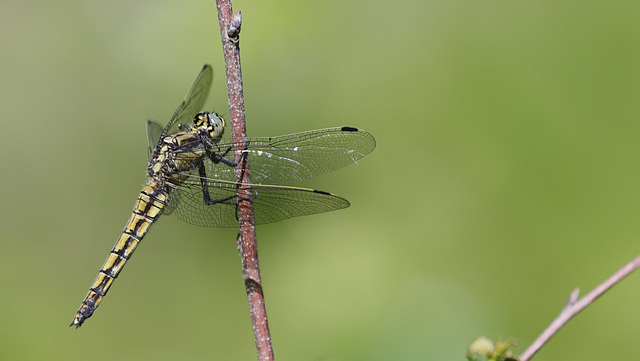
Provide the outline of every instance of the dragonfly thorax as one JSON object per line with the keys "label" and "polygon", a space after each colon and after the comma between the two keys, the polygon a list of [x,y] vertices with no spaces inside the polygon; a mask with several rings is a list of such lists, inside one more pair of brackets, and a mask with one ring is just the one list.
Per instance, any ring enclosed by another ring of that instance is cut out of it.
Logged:
{"label": "dragonfly thorax", "polygon": [[193,121],[193,126],[195,131],[202,136],[208,137],[212,138],[215,142],[219,141],[222,136],[224,132],[225,126],[225,122],[224,118],[220,116],[216,113],[211,113],[203,111],[196,114]]}
{"label": "dragonfly thorax", "polygon": [[161,138],[153,155],[149,162],[148,174],[160,187],[169,186],[178,186],[187,178],[187,174],[197,163],[199,159],[205,155],[205,150],[215,145],[220,140],[225,128],[225,120],[217,114],[202,111],[196,114],[191,125],[179,125],[180,132],[168,135]]}

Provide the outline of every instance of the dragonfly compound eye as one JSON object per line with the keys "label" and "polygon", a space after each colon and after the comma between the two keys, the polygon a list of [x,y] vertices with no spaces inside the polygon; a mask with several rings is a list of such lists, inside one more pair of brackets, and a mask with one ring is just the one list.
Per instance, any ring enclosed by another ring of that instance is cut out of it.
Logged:
{"label": "dragonfly compound eye", "polygon": [[224,118],[220,116],[216,113],[208,113],[207,116],[208,120],[208,124],[207,129],[211,138],[215,139],[219,139],[223,135],[225,127],[225,122]]}

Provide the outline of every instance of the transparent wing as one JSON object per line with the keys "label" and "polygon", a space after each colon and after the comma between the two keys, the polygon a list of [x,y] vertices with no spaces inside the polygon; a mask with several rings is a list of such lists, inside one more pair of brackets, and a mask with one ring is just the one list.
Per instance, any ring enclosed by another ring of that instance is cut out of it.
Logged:
{"label": "transparent wing", "polygon": [[[194,176],[172,192],[170,203],[170,209],[182,220],[188,223],[200,226],[221,228],[238,227],[237,210],[237,189],[247,186],[232,182],[226,182],[213,179],[207,179],[207,188],[212,204],[205,204],[202,187],[199,178]],[[345,208],[351,204],[345,199],[336,195],[312,189],[278,186],[251,185],[251,189],[255,220],[255,224],[263,224],[275,222],[294,217],[333,211]]]}
{"label": "transparent wing", "polygon": [[160,139],[163,129],[160,124],[156,122],[151,120],[147,120],[146,127],[147,125],[147,135],[148,149],[149,151],[148,156],[150,160],[155,149]]}
{"label": "transparent wing", "polygon": [[212,82],[213,76],[213,72],[210,65],[204,65],[204,66],[194,81],[191,87],[187,93],[183,101],[176,110],[161,135],[161,137],[172,134],[178,131],[178,124],[191,124],[195,115],[201,111],[208,96]]}
{"label": "transparent wing", "polygon": [[[298,182],[336,170],[357,161],[373,151],[376,145],[374,137],[366,131],[357,128],[347,127],[337,127],[303,132],[275,137],[260,137],[248,138],[248,145],[245,152],[249,157],[251,184],[268,184],[283,185]],[[206,177],[235,183],[236,178],[233,168],[221,162],[215,163],[205,158]],[[233,161],[233,140],[224,137],[211,151]]]}

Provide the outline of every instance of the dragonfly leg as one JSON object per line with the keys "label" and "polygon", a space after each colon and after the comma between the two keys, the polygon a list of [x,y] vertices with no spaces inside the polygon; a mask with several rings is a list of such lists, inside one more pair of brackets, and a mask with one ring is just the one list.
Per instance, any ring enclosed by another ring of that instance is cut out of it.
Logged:
{"label": "dragonfly leg", "polygon": [[[238,165],[238,162],[234,162],[234,161],[227,158],[227,154],[231,153],[232,147],[229,147],[224,153],[220,154],[219,153],[208,150],[206,150],[206,154],[209,159],[215,164],[222,162],[222,163],[227,165],[231,167],[234,167]],[[244,152],[243,155],[244,157]]]}
{"label": "dragonfly leg", "polygon": [[228,202],[232,199],[237,198],[237,195],[234,195],[219,199],[212,199],[209,193],[209,187],[207,181],[208,180],[204,163],[200,158],[196,163],[198,169],[199,175],[203,196],[203,200],[206,205],[212,205],[221,203],[226,204],[234,204],[237,202]]}
{"label": "dragonfly leg", "polygon": [[231,167],[236,167],[237,165],[245,160],[247,155],[246,151],[248,148],[248,142],[246,142],[243,148],[243,152],[241,154],[241,159],[237,162],[233,161],[228,158],[228,154],[233,150],[231,146],[226,149],[226,151],[221,154],[206,149],[206,154],[209,159],[216,164],[221,162]]}

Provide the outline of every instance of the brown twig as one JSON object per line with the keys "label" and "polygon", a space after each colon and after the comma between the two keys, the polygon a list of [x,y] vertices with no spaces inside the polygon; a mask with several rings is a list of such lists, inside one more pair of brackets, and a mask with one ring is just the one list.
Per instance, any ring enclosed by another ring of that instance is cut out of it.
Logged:
{"label": "brown twig", "polygon": [[614,286],[640,266],[640,255],[624,266],[582,298],[578,299],[579,290],[575,289],[571,292],[566,305],[558,316],[547,328],[523,353],[520,357],[520,361],[527,361],[533,357],[545,343],[563,327],[568,321]]}
{"label": "brown twig", "polygon": [[[234,139],[234,159],[238,164],[235,170],[237,183],[250,184],[249,169],[249,159],[241,155],[246,148],[246,134],[242,76],[239,52],[239,34],[241,26],[241,12],[233,14],[231,0],[216,0],[225,62],[231,127],[232,135]],[[250,188],[246,187],[238,187],[238,215],[240,227],[237,243],[242,262],[243,276],[247,293],[258,357],[259,361],[274,360],[273,352],[259,268],[256,236]]]}

